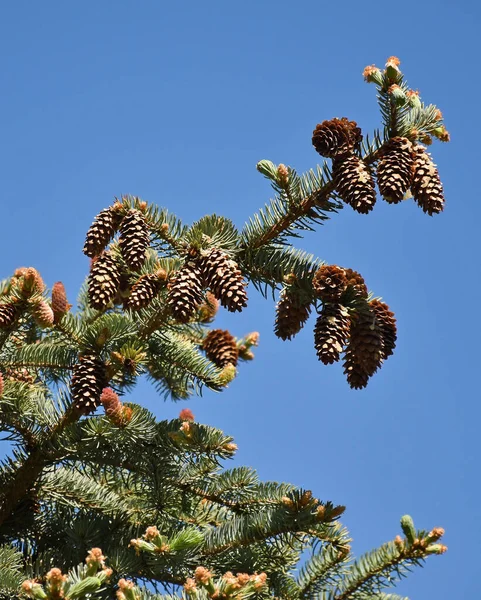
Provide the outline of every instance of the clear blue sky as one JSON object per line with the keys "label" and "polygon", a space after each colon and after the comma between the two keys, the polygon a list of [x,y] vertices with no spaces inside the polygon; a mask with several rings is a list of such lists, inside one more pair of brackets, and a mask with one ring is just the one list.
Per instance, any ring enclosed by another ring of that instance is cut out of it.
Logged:
{"label": "clear blue sky", "polygon": [[124,192],[168,207],[189,223],[209,211],[227,215],[239,226],[270,197],[270,187],[254,167],[263,157],[304,170],[318,161],[309,139],[316,123],[335,116],[348,116],[368,131],[379,123],[374,87],[364,83],[360,72],[367,63],[382,66],[389,55],[398,55],[411,86],[442,109],[453,142],[431,148],[445,186],[447,206],[443,215],[429,218],[409,202],[393,207],[380,202],[368,218],[347,209],[298,244],[327,261],[360,270],[375,293],[384,297],[398,316],[400,335],[397,351],[363,392],[349,390],[339,365],[325,367],[316,360],[312,340],[312,321],[293,342],[280,342],[272,333],[274,305],[251,292],[249,307],[240,315],[221,314],[217,323],[238,335],[257,329],[262,335],[254,363],[242,365],[239,377],[224,394],[209,393],[182,404],[165,403],[146,385],[132,396],[164,419],[176,416],[181,407],[191,407],[199,421],[218,426],[234,436],[240,448],[236,462],[256,467],[263,478],[284,480],[312,489],[317,496],[347,505],[344,523],[351,529],[357,554],[397,535],[399,516],[410,512],[418,527],[445,526],[449,553],[433,559],[401,585],[398,591],[417,599],[479,598],[480,533],[480,329],[477,302],[481,292],[479,276],[479,46],[480,9],[476,2],[331,2],[166,2],[147,0],[140,2],[28,2],[20,0],[0,3],[1,85],[1,277],[9,276],[17,265],[37,266],[50,286],[61,278],[73,298],[89,266],[81,251],[84,235],[95,214]]}

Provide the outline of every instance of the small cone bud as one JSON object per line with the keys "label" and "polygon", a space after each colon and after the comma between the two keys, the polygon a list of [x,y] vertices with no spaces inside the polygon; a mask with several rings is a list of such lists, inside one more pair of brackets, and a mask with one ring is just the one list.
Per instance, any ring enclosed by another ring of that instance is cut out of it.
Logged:
{"label": "small cone bud", "polygon": [[52,290],[52,298],[51,302],[54,315],[54,322],[58,323],[61,319],[70,309],[72,305],[68,303],[66,292],[64,285],[60,280],[53,285]]}
{"label": "small cone bud", "polygon": [[33,305],[32,310],[32,314],[36,322],[40,327],[44,328],[51,327],[54,323],[54,314],[52,309],[48,303],[44,300],[40,300]]}
{"label": "small cone bud", "polygon": [[122,405],[118,396],[116,392],[110,388],[104,388],[100,396],[100,401],[103,406],[106,413],[109,416],[121,410]]}
{"label": "small cone bud", "polygon": [[396,56],[392,56],[387,59],[386,65],[386,75],[391,82],[398,82],[401,78],[401,72],[399,68],[400,61]]}
{"label": "small cone bud", "polygon": [[194,422],[195,418],[193,413],[190,409],[186,408],[180,411],[179,415],[179,419],[184,420],[182,421]]}
{"label": "small cone bud", "polygon": [[374,65],[369,65],[365,67],[363,72],[363,76],[366,82],[370,83],[374,83],[378,85],[383,85],[383,76],[381,70]]}
{"label": "small cone bud", "polygon": [[277,180],[280,186],[285,188],[288,186],[289,178],[289,171],[285,164],[279,164],[277,170]]}
{"label": "small cone bud", "polygon": [[414,544],[416,537],[416,531],[414,526],[413,519],[408,515],[404,515],[401,519],[400,523],[404,534],[408,540],[409,544]]}

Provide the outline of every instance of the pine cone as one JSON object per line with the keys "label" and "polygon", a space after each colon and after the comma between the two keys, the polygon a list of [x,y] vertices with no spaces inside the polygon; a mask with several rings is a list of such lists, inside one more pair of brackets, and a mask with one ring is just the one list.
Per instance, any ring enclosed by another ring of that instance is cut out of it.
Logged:
{"label": "pine cone", "polygon": [[213,249],[206,255],[202,257],[200,264],[205,287],[209,287],[214,295],[229,312],[241,311],[243,307],[247,306],[247,301],[246,284],[238,267],[237,263],[232,260],[222,251],[217,249]]}
{"label": "pine cone", "polygon": [[100,398],[102,390],[106,384],[106,372],[104,363],[98,357],[85,355],[80,357],[78,363],[74,365],[71,381],[71,391],[73,403],[76,409],[84,415],[92,414],[100,403]]}
{"label": "pine cone", "polygon": [[348,347],[344,355],[343,365],[348,384],[353,389],[361,389],[367,386],[370,375],[368,375],[364,367],[358,363],[357,358],[352,351]]}
{"label": "pine cone", "polygon": [[5,329],[9,327],[14,323],[17,316],[17,306],[12,303],[7,303],[5,304],[0,304],[0,328]]}
{"label": "pine cone", "polygon": [[217,329],[209,331],[203,342],[202,347],[205,352],[208,359],[218,366],[222,368],[229,364],[236,366],[238,359],[238,349],[234,337],[226,330]]}
{"label": "pine cone", "polygon": [[389,310],[389,306],[386,304],[374,298],[369,304],[375,315],[378,326],[380,330],[383,343],[383,359],[385,359],[392,355],[396,346],[397,334],[396,320],[393,312]]}
{"label": "pine cone", "polygon": [[414,198],[423,211],[431,216],[435,213],[439,213],[443,211],[445,201],[443,192],[443,188],[436,165],[434,164],[430,155],[421,144],[414,147],[414,160],[411,190]]}
{"label": "pine cone", "polygon": [[65,314],[70,310],[71,306],[68,302],[64,285],[60,280],[53,285],[52,290],[52,295],[51,302],[52,308],[54,315],[54,322],[58,323]]}
{"label": "pine cone", "polygon": [[16,381],[22,383],[32,384],[35,382],[35,378],[27,368],[18,368],[10,367],[5,370],[5,376],[11,381]]}
{"label": "pine cone", "polygon": [[88,293],[90,306],[95,309],[100,310],[106,308],[116,295],[120,282],[120,272],[119,267],[112,255],[108,252],[105,252],[98,257],[92,265],[88,280]]}
{"label": "pine cone", "polygon": [[38,326],[44,328],[51,327],[54,323],[54,314],[52,309],[48,303],[44,300],[40,300],[32,306],[32,314]]}
{"label": "pine cone", "polygon": [[141,212],[135,209],[130,209],[124,218],[120,226],[120,239],[119,241],[122,255],[128,266],[135,271],[139,271],[144,263],[146,251],[149,244],[150,238],[147,223]]}
{"label": "pine cone", "polygon": [[118,225],[118,213],[111,207],[103,209],[95,218],[87,233],[83,251],[88,257],[94,257],[100,254],[105,248],[113,236]]}
{"label": "pine cone", "polygon": [[321,155],[330,158],[335,158],[350,153],[362,139],[361,130],[357,126],[356,121],[350,121],[345,117],[340,119],[336,118],[330,120],[326,120],[316,126],[312,138],[312,142],[317,152]]}
{"label": "pine cone", "polygon": [[202,277],[196,261],[188,260],[178,273],[170,285],[167,301],[168,305],[175,320],[182,323],[188,322],[195,312],[197,308],[202,301]]}
{"label": "pine cone", "polygon": [[3,395],[4,391],[4,380],[3,375],[0,371],[0,399]]}
{"label": "pine cone", "polygon": [[319,360],[325,365],[337,362],[343,349],[347,343],[349,336],[350,320],[348,312],[346,308],[339,304],[325,304],[320,315],[317,319],[314,331],[314,336],[315,346]]}
{"label": "pine cone", "polygon": [[318,269],[314,275],[312,283],[313,288],[317,296],[323,300],[330,302],[339,300],[347,286],[347,281],[344,269],[336,265],[323,265]]}
{"label": "pine cone", "polygon": [[127,307],[135,311],[139,310],[149,305],[158,293],[161,286],[161,281],[156,273],[141,276],[133,287],[126,303]]}
{"label": "pine cone", "polygon": [[276,317],[274,329],[275,335],[283,340],[290,339],[301,330],[310,315],[311,305],[299,303],[297,299],[295,298],[284,289],[280,295],[276,308]]}
{"label": "pine cone", "polygon": [[406,138],[398,137],[394,137],[385,144],[383,148],[382,156],[379,161],[377,169],[377,177],[379,190],[384,199],[390,203],[398,203],[403,200],[404,196],[408,190],[411,182],[413,162],[413,150],[412,143]]}
{"label": "pine cone", "polygon": [[353,209],[362,214],[368,214],[374,207],[376,200],[375,184],[370,169],[360,158],[352,154],[334,161],[333,166],[333,178],[338,194],[345,203],[350,205]]}
{"label": "pine cone", "polygon": [[373,375],[381,365],[383,359],[384,353],[383,341],[380,327],[378,325],[374,311],[370,309],[368,304],[366,308],[357,312],[351,324],[350,339],[348,348],[354,361],[364,368],[365,373],[369,377]]}
{"label": "pine cone", "polygon": [[207,291],[204,302],[200,306],[198,310],[198,318],[199,322],[204,323],[209,323],[213,321],[218,311],[220,304],[211,291]]}
{"label": "pine cone", "polygon": [[368,289],[365,283],[365,281],[361,274],[354,270],[347,268],[345,272],[347,283],[348,290],[351,289],[354,291],[356,296],[362,298],[368,298]]}

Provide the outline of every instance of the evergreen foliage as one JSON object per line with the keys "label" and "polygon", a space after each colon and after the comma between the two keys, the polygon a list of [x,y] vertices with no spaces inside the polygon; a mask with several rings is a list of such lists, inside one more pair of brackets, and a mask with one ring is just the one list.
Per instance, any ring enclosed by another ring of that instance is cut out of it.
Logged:
{"label": "evergreen foliage", "polygon": [[[50,294],[35,268],[20,268],[0,285],[0,426],[13,450],[0,466],[0,598],[117,598],[121,600],[276,597],[288,600],[363,600],[400,598],[384,591],[430,555],[443,553],[442,530],[417,531],[408,515],[401,520],[403,535],[356,560],[351,551],[349,534],[339,520],[345,508],[316,498],[310,492],[284,483],[261,482],[250,467],[223,468],[222,464],[237,451],[233,439],[219,430],[198,423],[187,408],[174,421],[158,421],[144,407],[124,400],[141,376],[149,379],[160,393],[177,401],[201,393],[204,387],[221,392],[236,376],[239,362],[252,360],[258,333],[235,338],[230,332],[210,326],[220,305],[233,313],[246,307],[248,282],[264,294],[278,296],[275,332],[282,340],[291,339],[316,312],[315,345],[319,359],[327,365],[342,360],[349,385],[361,389],[394,351],[397,323],[389,307],[369,294],[362,276],[351,269],[325,263],[292,246],[292,240],[322,224],[347,203],[364,215],[375,207],[374,171],[380,163],[384,189],[395,189],[397,202],[411,185],[422,209],[430,215],[441,211],[444,204],[439,174],[419,143],[449,139],[436,106],[425,106],[405,82],[393,56],[383,70],[367,66],[363,76],[377,85],[383,128],[364,140],[357,124],[347,118],[327,120],[315,128],[313,142],[318,152],[335,161],[334,170],[344,174],[334,178],[327,162],[299,176],[293,168],[263,160],[256,167],[271,183],[275,196],[239,230],[227,219],[218,215],[204,216],[188,228],[172,213],[127,195],[98,214],[86,235],[84,251],[91,259],[90,272],[79,294],[77,309],[72,313],[62,282],[55,283]],[[394,140],[402,139],[402,161],[392,150]]]}

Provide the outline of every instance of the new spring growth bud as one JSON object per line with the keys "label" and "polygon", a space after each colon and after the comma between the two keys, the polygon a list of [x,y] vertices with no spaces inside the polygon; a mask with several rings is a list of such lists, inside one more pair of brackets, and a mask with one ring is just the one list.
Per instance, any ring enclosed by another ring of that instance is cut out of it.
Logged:
{"label": "new spring growth bud", "polygon": [[408,100],[408,105],[413,108],[420,108],[422,105],[419,94],[419,91],[410,89],[406,92],[407,102]]}
{"label": "new spring growth bud", "polygon": [[163,223],[160,227],[160,231],[162,235],[166,235],[169,231],[169,224],[167,223]]}
{"label": "new spring growth bud", "polygon": [[226,452],[234,454],[237,450],[238,448],[237,444],[231,442],[223,445],[222,448]]}
{"label": "new spring growth bud", "polygon": [[272,180],[276,180],[277,176],[277,169],[275,165],[271,161],[267,160],[262,160],[257,163],[256,167],[258,171],[268,178]]}
{"label": "new spring growth bud", "polygon": [[449,133],[444,126],[442,126],[433,130],[432,134],[438,139],[443,142],[449,142],[450,140],[450,135]]}
{"label": "new spring growth bud", "polygon": [[38,271],[34,267],[25,268],[23,272],[22,280],[20,284],[20,288],[24,297],[28,297],[35,293],[42,294],[46,287]]}
{"label": "new spring growth bud", "polygon": [[428,543],[433,542],[438,540],[443,536],[445,532],[444,528],[440,527],[435,527],[437,528],[434,528],[428,533],[427,538]]}
{"label": "new spring growth bud", "polygon": [[25,580],[21,586],[21,590],[30,598],[41,600],[47,599],[47,595],[40,584],[37,583],[33,580]]}
{"label": "new spring growth bud", "polygon": [[140,600],[140,595],[135,588],[135,584],[131,581],[123,578],[119,580],[118,585],[119,589],[116,594],[118,600]]}
{"label": "new spring growth bud", "polygon": [[399,85],[394,84],[389,87],[388,91],[393,101],[396,106],[403,106],[407,101],[406,95]]}
{"label": "new spring growth bud", "polygon": [[184,421],[181,426],[180,429],[180,430],[184,435],[184,436],[188,438],[191,437],[192,434],[191,427],[190,423],[188,421]]}
{"label": "new spring growth bud", "polygon": [[383,76],[381,70],[374,65],[369,65],[364,68],[363,75],[366,82],[370,83],[374,83],[377,85],[382,85],[383,81]]}
{"label": "new spring growth bud", "polygon": [[245,337],[245,341],[247,345],[252,346],[257,346],[258,344],[259,339],[260,335],[259,332],[251,332]]}
{"label": "new spring growth bud", "polygon": [[312,497],[312,491],[308,490],[306,490],[301,496],[299,500],[299,504],[301,508],[303,508],[310,504]]}
{"label": "new spring growth bud", "polygon": [[195,595],[197,590],[196,584],[194,579],[192,578],[187,578],[187,579],[183,587],[184,588],[184,592],[189,595]]}
{"label": "new spring growth bud", "polygon": [[399,67],[400,61],[396,56],[392,56],[388,58],[386,64],[386,68],[385,73],[390,82],[396,83],[400,80],[401,74]]}
{"label": "new spring growth bud", "polygon": [[419,139],[422,143],[429,146],[430,145],[431,145],[433,141],[431,136],[429,134],[425,133],[420,136]]}
{"label": "new spring growth bud", "polygon": [[102,553],[102,550],[99,548],[92,548],[89,552],[85,560],[87,567],[87,575],[94,575],[99,570],[105,566],[105,557]]}
{"label": "new spring growth bud", "polygon": [[412,518],[408,515],[404,515],[401,519],[400,524],[406,538],[409,544],[412,545],[416,538],[416,532]]}
{"label": "new spring growth bud", "polygon": [[145,212],[148,206],[146,201],[140,201],[138,205],[138,207],[141,212]]}
{"label": "new spring growth bud", "polygon": [[200,566],[195,569],[194,576],[196,582],[204,586],[207,586],[212,583],[212,573],[204,567]]}
{"label": "new spring growth bud", "polygon": [[297,281],[297,277],[294,273],[290,273],[286,275],[285,275],[283,279],[284,282],[289,285],[294,283]]}
{"label": "new spring growth bud", "polygon": [[404,541],[402,537],[398,535],[397,535],[394,540],[394,543],[400,552],[401,551],[404,549]]}
{"label": "new spring growth bud", "polygon": [[277,181],[280,186],[285,189],[288,187],[289,177],[289,172],[288,167],[282,163],[278,165],[277,170]]}
{"label": "new spring growth bud", "polygon": [[265,587],[267,579],[267,577],[266,573],[262,572],[263,573],[253,575],[251,580],[253,584],[254,590],[258,591]]}
{"label": "new spring growth bud", "polygon": [[250,576],[246,573],[237,573],[237,579],[241,587],[245,586],[250,580]]}
{"label": "new spring growth bud", "polygon": [[326,510],[324,505],[319,505],[316,510],[316,517],[318,521],[324,521],[325,519],[326,514]]}
{"label": "new spring growth bud", "polygon": [[157,527],[155,526],[148,526],[143,536],[146,541],[153,541],[151,542],[161,541],[161,536],[159,531]]}
{"label": "new spring growth bud", "polygon": [[195,421],[195,417],[193,413],[190,409],[186,408],[180,411],[179,415],[179,419],[183,420],[184,421],[193,422]]}
{"label": "new spring growth bud", "polygon": [[67,576],[62,574],[61,570],[57,568],[52,568],[46,575],[46,581],[49,585],[48,591],[51,593],[54,592],[58,594],[62,588],[63,584],[67,579]]}
{"label": "new spring growth bud", "polygon": [[234,379],[237,373],[235,366],[231,364],[227,364],[222,370],[218,377],[221,385],[225,387]]}
{"label": "new spring growth bud", "polygon": [[444,554],[448,549],[448,547],[442,544],[433,544],[426,547],[425,552],[428,554]]}

